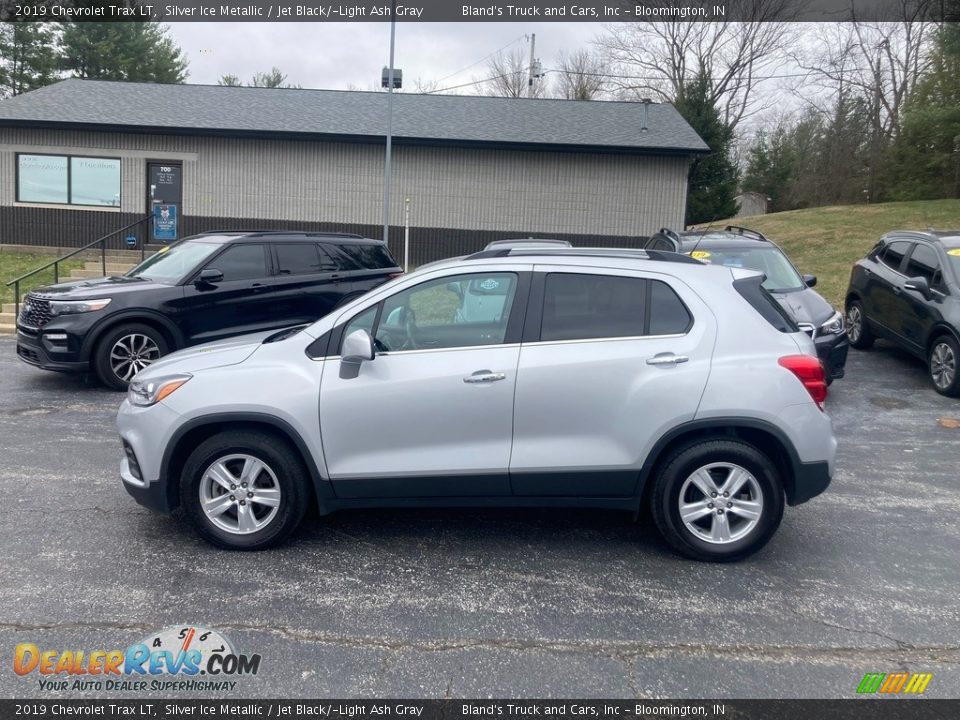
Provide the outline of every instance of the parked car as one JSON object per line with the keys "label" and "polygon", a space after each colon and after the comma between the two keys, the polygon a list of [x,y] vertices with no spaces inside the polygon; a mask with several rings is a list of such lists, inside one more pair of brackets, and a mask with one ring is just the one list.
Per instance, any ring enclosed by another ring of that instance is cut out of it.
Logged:
{"label": "parked car", "polygon": [[[181,506],[204,538],[226,549],[259,549],[278,543],[296,528],[308,506],[318,505],[321,513],[374,506],[575,506],[636,511],[649,506],[662,535],[680,552],[702,560],[724,561],[742,558],[762,547],[778,528],[785,504],[798,505],[823,492],[831,480],[836,444],[829,417],[823,411],[827,383],[811,340],[766,292],[756,271],[708,265],[676,253],[558,248],[483,252],[420,270],[386,284],[306,328],[269,337],[252,336],[181,351],[150,366],[136,377],[118,413],[123,486],[142,505],[165,512]],[[467,299],[471,286],[483,289],[491,307],[475,315]]]}
{"label": "parked car", "polygon": [[889,340],[926,362],[930,379],[936,391],[947,396],[960,397],[960,375],[957,368],[960,355],[960,231],[897,231],[886,234],[865,257],[854,264],[846,297],[846,309],[850,343],[857,349],[869,349],[877,337]]}
{"label": "parked car", "polygon": [[759,232],[744,227],[728,225],[723,230],[707,229],[678,232],[663,228],[646,242],[645,247],[684,253],[706,262],[733,267],[745,267],[763,272],[766,276],[763,285],[801,328],[814,340],[818,356],[823,362],[826,369],[828,384],[834,379],[843,377],[849,346],[843,315],[813,289],[817,281],[814,275],[801,275],[782,249]]}
{"label": "parked car", "polygon": [[17,320],[17,353],[22,360],[43,369],[61,371],[92,371],[110,388],[124,389],[135,374],[168,353],[195,344],[246,333],[311,323],[345,302],[350,301],[402,272],[383,242],[351,235],[305,232],[222,231],[193,236],[165,247],[122,276],[66,282],[36,289],[26,296]]}

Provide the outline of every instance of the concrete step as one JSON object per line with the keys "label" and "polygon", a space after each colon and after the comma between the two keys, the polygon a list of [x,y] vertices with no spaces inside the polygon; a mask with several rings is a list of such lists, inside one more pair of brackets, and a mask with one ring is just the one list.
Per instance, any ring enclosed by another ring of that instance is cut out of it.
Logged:
{"label": "concrete step", "polygon": [[[115,274],[123,274],[129,271],[134,266],[126,263],[112,263],[108,262],[106,265],[106,271],[108,275]],[[103,272],[103,265],[99,262],[87,262],[83,269],[89,271]]]}
{"label": "concrete step", "polygon": [[[103,271],[99,268],[95,270],[78,269],[72,271],[70,276],[66,279],[71,280],[90,279],[103,277]],[[109,276],[111,273],[107,272]]]}
{"label": "concrete step", "polygon": [[0,322],[0,334],[16,334],[16,328],[14,323]]}
{"label": "concrete step", "polygon": [[13,313],[15,309],[15,303],[3,303],[0,308],[0,312],[3,314]]}

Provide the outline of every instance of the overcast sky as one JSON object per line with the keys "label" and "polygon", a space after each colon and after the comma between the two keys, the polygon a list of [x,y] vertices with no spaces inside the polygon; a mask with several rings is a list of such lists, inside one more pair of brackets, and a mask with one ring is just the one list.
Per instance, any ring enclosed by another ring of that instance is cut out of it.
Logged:
{"label": "overcast sky", "polygon": [[[234,74],[246,82],[257,72],[276,66],[288,76],[288,82],[308,88],[369,89],[379,85],[381,69],[388,64],[390,24],[374,22],[352,23],[204,23],[182,22],[169,24],[172,36],[189,58],[189,83],[214,84],[223,74]],[[395,67],[403,69],[405,89],[413,89],[418,78],[425,82],[446,78],[441,87],[469,82],[485,75],[485,62],[461,70],[508,44],[510,50],[520,48],[529,54],[529,42],[522,36],[536,34],[536,53],[545,68],[551,67],[560,49],[573,50],[587,45],[603,28],[597,23],[402,23],[397,23]]]}

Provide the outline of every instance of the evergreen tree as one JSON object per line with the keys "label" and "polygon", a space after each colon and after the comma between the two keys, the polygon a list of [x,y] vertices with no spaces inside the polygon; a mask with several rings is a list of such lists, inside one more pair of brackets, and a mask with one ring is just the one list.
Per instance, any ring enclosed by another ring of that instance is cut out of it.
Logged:
{"label": "evergreen tree", "polygon": [[81,78],[138,82],[183,83],[187,76],[187,62],[182,53],[169,36],[166,26],[151,22],[124,22],[102,23],[81,22],[64,24],[60,67]]}
{"label": "evergreen tree", "polygon": [[685,85],[674,101],[678,111],[710,148],[710,155],[699,156],[690,164],[686,220],[687,225],[708,222],[734,216],[737,210],[734,198],[738,181],[738,171],[730,156],[733,133],[732,129],[724,123],[720,113],[711,101],[711,80],[706,72],[701,71],[696,77]]}
{"label": "evergreen tree", "polygon": [[746,171],[741,184],[743,190],[762,193],[770,198],[770,212],[776,212],[791,209],[790,186],[795,170],[795,159],[791,148],[787,131],[783,126],[777,126],[772,133],[760,131],[754,144],[749,148]]}
{"label": "evergreen tree", "polygon": [[47,24],[36,22],[0,22],[0,97],[17,95],[50,84],[56,80],[56,35],[53,29]]}

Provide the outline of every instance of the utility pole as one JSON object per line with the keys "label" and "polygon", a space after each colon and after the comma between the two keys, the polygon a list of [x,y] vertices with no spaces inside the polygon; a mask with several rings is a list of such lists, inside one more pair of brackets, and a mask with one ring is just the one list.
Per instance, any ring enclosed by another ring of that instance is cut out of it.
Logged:
{"label": "utility pole", "polygon": [[389,237],[391,179],[392,126],[394,79],[394,71],[395,29],[396,0],[392,0],[390,44],[388,78],[388,111],[385,158],[383,200],[383,241],[387,242]]}
{"label": "utility pole", "polygon": [[531,33],[530,52],[530,56],[528,72],[528,97],[530,98],[534,97],[534,90],[533,85],[534,81],[535,43],[536,35]]}

